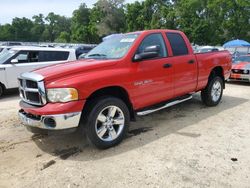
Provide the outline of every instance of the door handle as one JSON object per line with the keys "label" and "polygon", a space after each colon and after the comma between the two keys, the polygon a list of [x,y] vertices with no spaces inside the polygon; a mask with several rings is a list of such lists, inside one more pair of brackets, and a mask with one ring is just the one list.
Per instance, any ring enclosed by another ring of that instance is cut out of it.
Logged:
{"label": "door handle", "polygon": [[168,64],[164,64],[163,67],[164,68],[168,68],[172,67],[172,64],[166,63]]}
{"label": "door handle", "polygon": [[194,64],[196,62],[193,60],[194,59],[188,61],[189,64]]}

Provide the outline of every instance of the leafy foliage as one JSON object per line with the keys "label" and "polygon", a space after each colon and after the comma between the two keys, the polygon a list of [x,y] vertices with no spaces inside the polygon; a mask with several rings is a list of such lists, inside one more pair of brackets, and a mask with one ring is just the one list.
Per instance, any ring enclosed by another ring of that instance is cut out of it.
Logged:
{"label": "leafy foliage", "polygon": [[101,38],[112,33],[118,33],[148,29],[158,29],[162,28],[169,29],[178,29],[184,31],[193,43],[200,44],[209,44],[214,45],[221,44],[229,40],[238,38],[250,41],[250,0],[156,0],[148,0],[126,4],[125,5],[124,0],[98,0],[92,8],[88,8],[84,3],[80,5],[78,9],[73,12],[72,18],[67,18],[50,12],[46,17],[41,14],[33,16],[32,20],[25,18],[14,18],[11,24],[0,25],[0,41],[10,40],[11,41],[30,41],[69,42],[96,43],[100,42]]}

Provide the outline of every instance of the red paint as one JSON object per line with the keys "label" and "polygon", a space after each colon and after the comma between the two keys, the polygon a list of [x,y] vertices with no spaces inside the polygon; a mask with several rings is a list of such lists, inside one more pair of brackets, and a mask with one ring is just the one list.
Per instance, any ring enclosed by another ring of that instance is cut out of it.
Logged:
{"label": "red paint", "polygon": [[29,107],[25,105],[21,105],[21,102],[20,105],[24,111],[31,114],[40,115],[52,115],[61,114],[78,112],[82,111],[84,105],[86,101],[84,100],[80,100],[78,101],[74,101],[66,103],[49,103],[46,105],[42,107],[33,107],[29,105]]}
{"label": "red paint", "polygon": [[232,69],[235,69],[244,70],[244,68],[248,65],[250,65],[250,63],[248,62],[239,62],[241,63],[234,64],[232,65]]}
{"label": "red paint", "polygon": [[231,73],[230,78],[237,79],[241,78],[241,74],[237,74]]}
{"label": "red paint", "polygon": [[[99,89],[111,86],[118,86],[124,88],[127,92],[135,110],[169,99],[182,95],[198,91],[205,88],[210,74],[213,68],[220,66],[223,70],[224,77],[229,78],[231,67],[231,57],[228,51],[206,53],[202,54],[194,54],[191,46],[185,34],[179,31],[169,30],[149,30],[142,31],[126,55],[122,58],[118,60],[82,60],[58,65],[37,70],[35,72],[44,76],[46,88],[53,88],[70,87],[78,89],[80,100],[85,100],[94,92]],[[144,37],[153,33],[162,33],[168,52],[169,57],[158,59],[145,60],[140,62],[132,62],[132,59],[137,49]],[[83,106],[84,102],[79,100],[82,105],[72,103],[72,105],[62,104],[48,104],[44,107],[31,109],[24,109],[35,114],[39,114],[60,113],[78,109]],[[172,50],[169,42],[165,34],[167,32],[173,32],[181,34],[188,47],[189,54],[182,56],[173,56]],[[147,80],[148,84],[138,85],[134,83]],[[167,69],[162,66],[167,63],[172,64],[172,67]],[[187,62],[191,60],[195,60],[192,65]],[[76,108],[74,105],[78,105]]]}

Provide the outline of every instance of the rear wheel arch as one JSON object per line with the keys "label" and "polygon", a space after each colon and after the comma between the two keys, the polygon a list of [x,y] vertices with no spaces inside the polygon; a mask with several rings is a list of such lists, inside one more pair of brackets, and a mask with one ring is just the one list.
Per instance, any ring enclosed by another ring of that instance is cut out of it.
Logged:
{"label": "rear wheel arch", "polygon": [[223,88],[225,88],[225,84],[224,71],[222,67],[221,66],[217,66],[215,67],[211,70],[208,80],[208,84],[210,80],[211,81],[214,77],[218,76],[221,77],[222,81],[223,79]]}
{"label": "rear wheel arch", "polygon": [[87,101],[83,110],[87,110],[88,106],[90,106],[90,102],[91,103],[95,100],[102,97],[106,97],[109,96],[118,98],[122,100],[127,106],[129,110],[130,114],[130,119],[133,121],[135,121],[135,114],[132,103],[131,101],[128,93],[127,90],[120,86],[111,86],[107,87],[101,88],[97,90],[90,94],[88,98],[87,97]]}

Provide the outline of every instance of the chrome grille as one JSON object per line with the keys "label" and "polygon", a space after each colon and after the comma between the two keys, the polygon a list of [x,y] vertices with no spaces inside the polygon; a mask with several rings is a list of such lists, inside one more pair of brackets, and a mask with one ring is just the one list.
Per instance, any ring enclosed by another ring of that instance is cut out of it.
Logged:
{"label": "chrome grille", "polygon": [[19,86],[20,96],[23,101],[30,104],[34,105],[41,106],[46,104],[46,99],[44,83],[41,79],[42,79],[41,76],[34,73],[23,73],[19,78]]}

